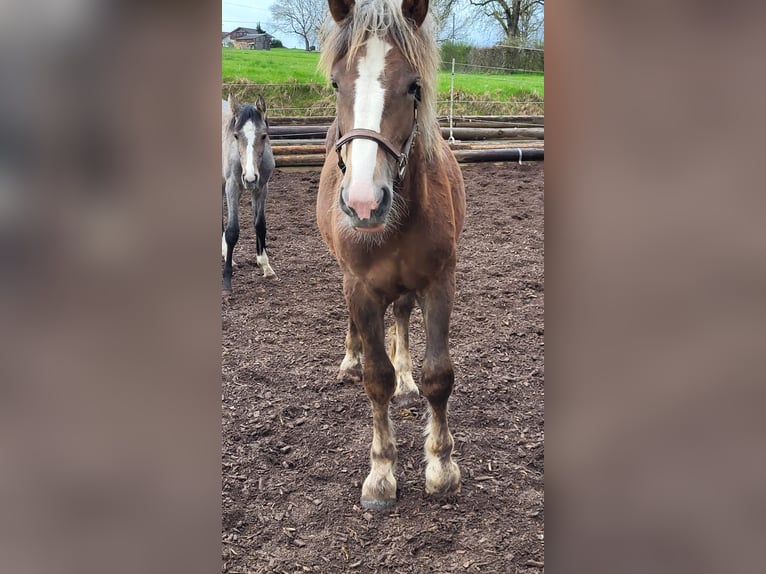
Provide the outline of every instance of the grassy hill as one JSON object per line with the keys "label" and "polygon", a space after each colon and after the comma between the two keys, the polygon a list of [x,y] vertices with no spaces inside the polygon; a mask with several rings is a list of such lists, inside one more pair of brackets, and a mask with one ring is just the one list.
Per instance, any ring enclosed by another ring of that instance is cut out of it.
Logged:
{"label": "grassy hill", "polygon": [[[263,94],[274,115],[292,116],[334,115],[334,94],[325,78],[317,69],[319,54],[302,50],[281,48],[264,51],[222,48],[222,73],[224,98],[231,92],[241,99],[253,100],[257,94]],[[540,74],[516,74],[455,73],[455,115],[507,114],[543,114],[544,76]],[[449,111],[450,72],[439,72],[438,87],[439,113],[445,116]]]}

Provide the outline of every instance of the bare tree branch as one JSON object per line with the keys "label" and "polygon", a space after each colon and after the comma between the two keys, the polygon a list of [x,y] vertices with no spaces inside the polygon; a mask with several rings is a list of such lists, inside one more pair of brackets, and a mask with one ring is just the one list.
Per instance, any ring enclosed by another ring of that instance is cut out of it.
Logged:
{"label": "bare tree branch", "polygon": [[544,7],[544,0],[469,0],[470,4],[481,9],[484,14],[494,19],[499,25],[508,40],[526,42],[530,40],[542,27],[542,20],[539,15]]}
{"label": "bare tree branch", "polygon": [[317,43],[318,34],[327,9],[327,4],[325,0],[278,0],[271,5],[272,20],[276,28],[284,32],[296,34],[303,39],[307,51]]}

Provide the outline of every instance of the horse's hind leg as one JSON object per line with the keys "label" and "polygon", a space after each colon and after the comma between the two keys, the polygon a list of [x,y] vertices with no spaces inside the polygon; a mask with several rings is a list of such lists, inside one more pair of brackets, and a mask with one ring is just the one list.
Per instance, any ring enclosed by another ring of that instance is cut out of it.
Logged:
{"label": "horse's hind leg", "polygon": [[341,363],[337,379],[341,381],[357,382],[362,380],[362,341],[357,328],[352,319],[349,317],[348,324],[348,328],[345,340],[345,355]]}
{"label": "horse's hind leg", "polygon": [[265,209],[265,202],[267,191],[267,186],[259,190],[253,190],[251,196],[252,200],[253,222],[256,238],[256,246],[257,264],[263,268],[263,277],[276,276],[276,274],[270,265],[266,250],[266,232]]}
{"label": "horse's hind leg", "polygon": [[[362,340],[358,329],[349,311],[348,327],[345,342],[345,355],[341,363],[337,379],[341,381],[345,381],[354,382],[362,380],[362,365],[363,349]],[[351,298],[351,282],[344,274],[343,281],[343,287],[344,295],[347,305],[350,306]]]}
{"label": "horse's hind leg", "polygon": [[233,250],[238,240],[239,236],[238,206],[239,202],[240,192],[239,186],[234,182],[233,178],[229,178],[226,182],[225,188],[226,194],[226,201],[228,209],[228,219],[224,234],[224,239],[226,246],[225,260],[223,274],[223,291],[230,293],[232,290],[232,276]]}
{"label": "horse's hind leg", "polygon": [[426,431],[425,452],[426,461],[425,484],[426,493],[436,495],[457,494],[460,490],[460,472],[458,466],[452,459],[454,441],[448,427],[447,404],[454,385],[454,371],[448,349],[449,322],[454,296],[454,276],[439,284],[434,284],[419,294],[418,299],[423,313],[426,335],[426,348],[421,377],[421,388],[430,405],[430,415]]}
{"label": "horse's hind leg", "polygon": [[393,401],[400,407],[407,407],[416,403],[419,397],[419,391],[413,379],[412,370],[413,366],[409,348],[409,326],[410,316],[415,304],[415,293],[409,293],[400,297],[393,305],[393,313],[395,320],[389,331],[390,342],[389,351],[389,357],[394,365],[396,373],[396,388]]}

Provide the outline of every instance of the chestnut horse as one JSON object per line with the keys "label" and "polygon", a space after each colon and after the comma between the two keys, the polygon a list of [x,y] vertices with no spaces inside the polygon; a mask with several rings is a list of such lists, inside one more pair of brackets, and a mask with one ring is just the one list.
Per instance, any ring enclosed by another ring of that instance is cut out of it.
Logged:
{"label": "chestnut horse", "polygon": [[[396,444],[388,411],[391,400],[403,405],[418,399],[418,388],[413,381],[408,332],[410,314],[417,300],[423,314],[426,342],[420,386],[430,406],[425,445],[425,492],[434,495],[456,494],[460,489],[460,471],[452,456],[454,442],[448,427],[447,404],[455,380],[448,348],[448,330],[454,298],[457,245],[465,214],[464,184],[459,166],[440,133],[435,114],[436,75],[439,57],[427,0],[328,0],[331,18],[324,29],[321,62],[336,92],[337,114],[326,141],[327,155],[321,174],[316,215],[321,236],[343,271],[343,288],[349,314],[345,356],[340,367],[339,379],[362,380],[372,408],[373,429],[370,472],[362,486],[361,503],[365,508],[386,508],[396,503]],[[391,331],[390,360],[385,347],[384,314],[392,302],[395,321]]]}

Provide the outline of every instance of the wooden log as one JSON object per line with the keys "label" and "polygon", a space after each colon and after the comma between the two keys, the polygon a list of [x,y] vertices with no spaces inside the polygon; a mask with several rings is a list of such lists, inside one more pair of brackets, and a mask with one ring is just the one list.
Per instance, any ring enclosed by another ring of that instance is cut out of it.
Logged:
{"label": "wooden log", "polygon": [[[487,127],[493,127],[499,123],[508,124],[519,124],[519,127],[523,126],[544,125],[544,115],[518,115],[514,116],[454,116],[452,125],[466,127],[481,127],[479,123],[488,123]],[[269,117],[269,124],[275,127],[280,126],[330,125],[335,116],[313,116],[291,117]],[[440,116],[438,120],[441,126],[449,127],[449,119],[445,116]]]}
{"label": "wooden log", "polygon": [[278,126],[270,125],[269,130],[269,135],[271,139],[289,138],[299,136],[303,138],[309,138],[324,139],[328,129],[328,125],[307,125],[285,126]]}
{"label": "wooden log", "polygon": [[272,148],[275,149],[280,147],[291,146],[313,146],[320,145],[324,146],[324,140],[312,139],[304,139],[297,138],[295,139],[272,139],[271,142]]}
{"label": "wooden log", "polygon": [[[317,140],[288,140],[293,143],[289,145],[283,144],[283,141],[277,141],[273,143],[272,150],[275,155],[290,155],[325,154],[326,149],[323,143],[318,145]],[[508,141],[479,141],[481,142],[463,141],[459,142],[449,143],[450,149],[455,150],[508,149]],[[545,145],[537,139],[532,141],[514,141],[514,147],[529,148],[539,148]]]}
{"label": "wooden log", "polygon": [[[453,151],[460,150],[502,149],[508,149],[509,145],[508,141],[490,141],[474,142],[467,141],[463,142],[457,142],[448,144]],[[544,142],[537,140],[532,141],[513,141],[513,148],[540,148],[544,147]]]}
{"label": "wooden log", "polygon": [[295,145],[273,146],[272,149],[275,155],[283,155],[294,154],[298,155],[315,154],[325,154],[326,149],[324,144],[315,144],[316,140],[314,140],[311,145]]}
{"label": "wooden log", "polygon": [[[453,122],[453,128],[519,128],[544,127],[543,124],[536,124],[521,122],[506,122],[484,121],[473,121],[471,122],[462,120]],[[443,129],[449,129],[449,122],[439,122],[440,128]]]}
{"label": "wooden log", "polygon": [[[483,140],[496,138],[501,139],[544,139],[544,128],[453,128],[453,134],[456,140]],[[450,130],[442,127],[441,132],[444,138],[449,137]]]}
{"label": "wooden log", "polygon": [[[544,161],[544,148],[506,148],[504,149],[474,150],[458,150],[454,152],[459,163],[492,162],[518,161],[520,157],[522,161]],[[303,155],[295,155],[275,156],[276,167],[322,166],[325,160],[324,154],[305,154]]]}
{"label": "wooden log", "polygon": [[321,166],[324,164],[325,156],[324,154],[311,154],[307,155],[279,155],[275,156],[275,163],[276,167],[297,166]]}
{"label": "wooden log", "polygon": [[[513,121],[489,120],[481,120],[455,119],[453,122],[453,127],[494,128],[511,128],[515,127],[519,128],[540,127],[544,127],[543,122]],[[310,117],[304,119],[307,121],[300,123],[284,123],[277,120],[270,120],[270,128],[281,127],[294,127],[314,125],[330,125],[334,118],[320,117]],[[449,128],[449,120],[439,120],[439,124],[441,128]]]}
{"label": "wooden log", "polygon": [[[452,131],[456,140],[480,140],[496,138],[509,139],[544,139],[544,128],[456,128]],[[329,126],[311,125],[313,126],[271,126],[269,132],[271,138],[275,140],[300,136],[307,139],[324,139]],[[448,128],[441,128],[442,137],[447,138],[450,132]]]}
{"label": "wooden log", "polygon": [[490,162],[517,161],[540,161],[544,160],[544,149],[540,148],[528,148],[524,149],[518,148],[509,148],[505,149],[481,150],[458,150],[454,152],[459,163]]}

